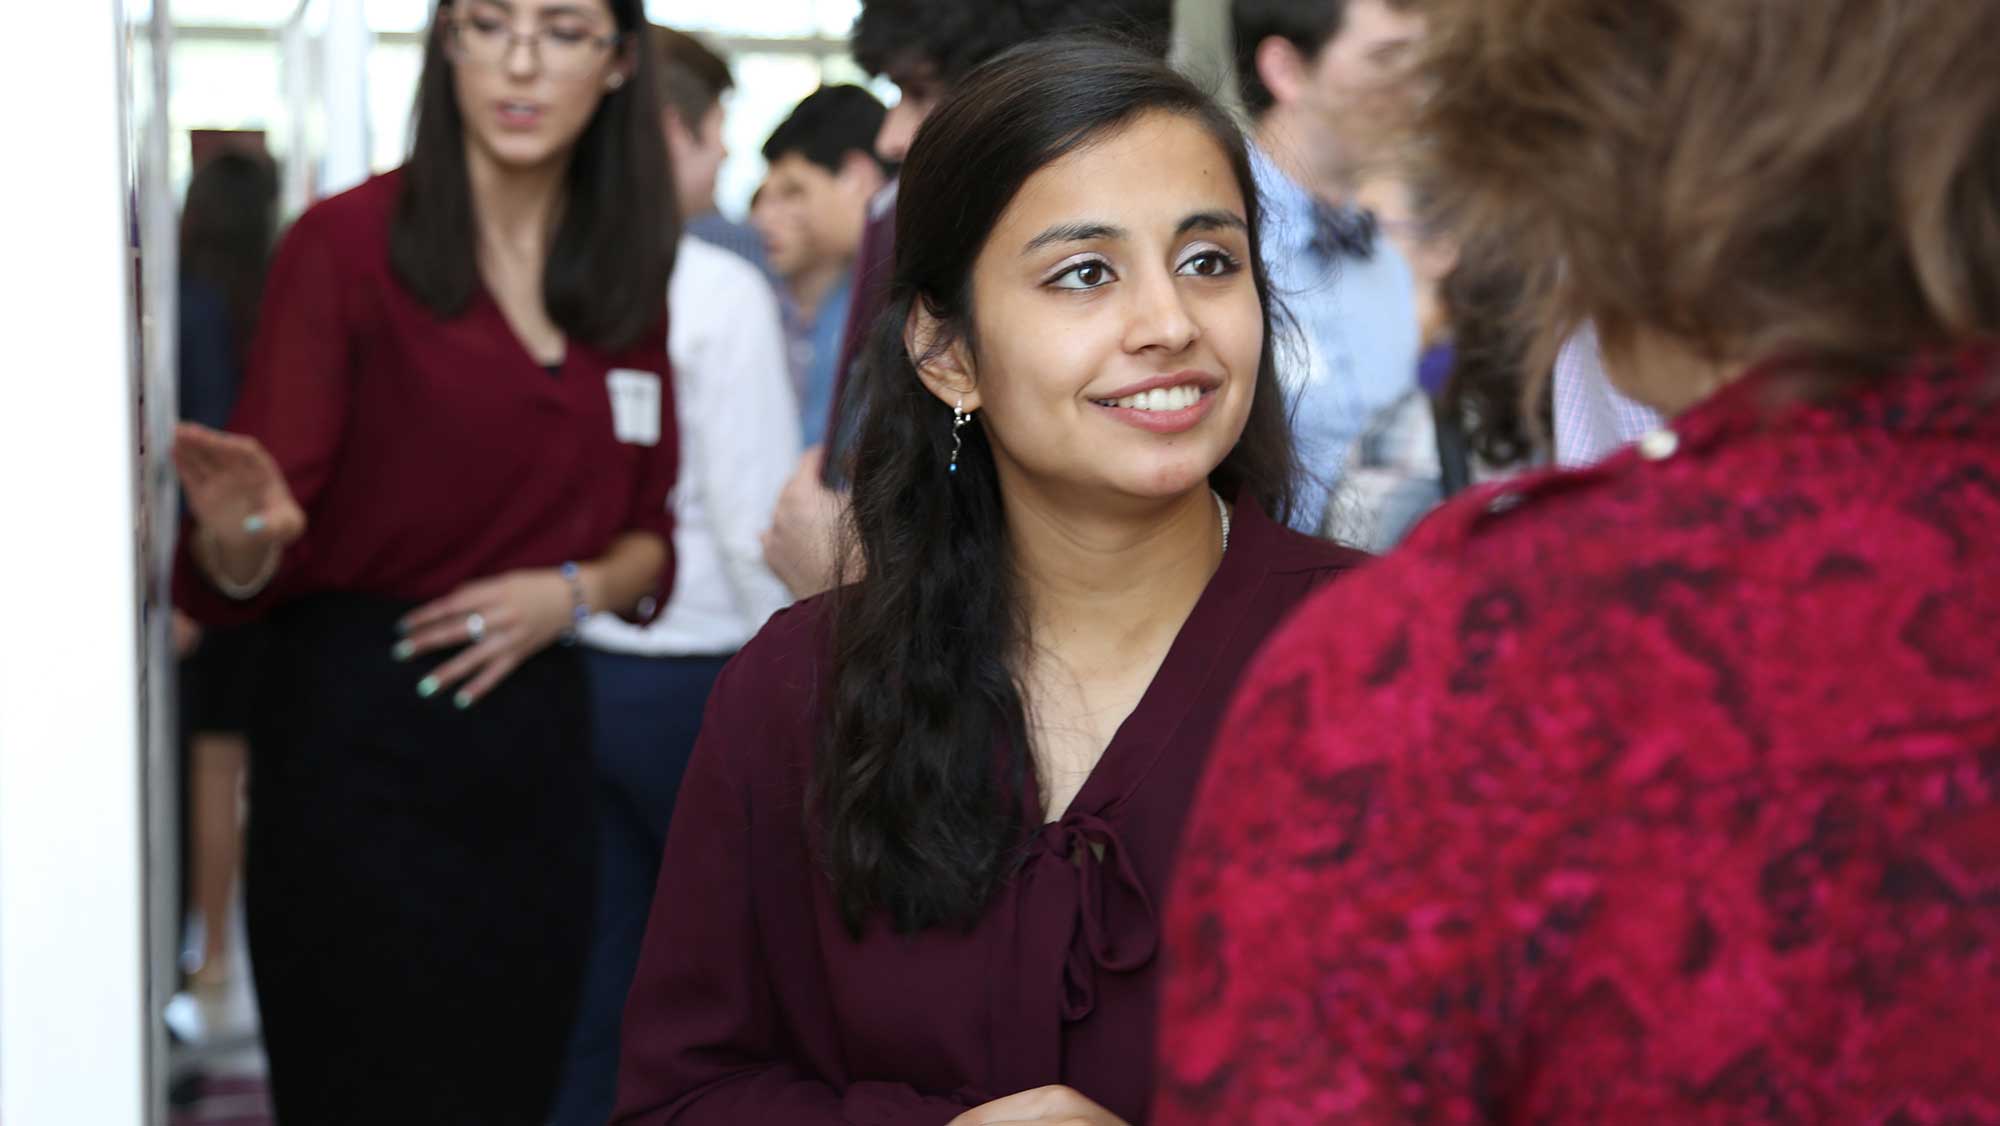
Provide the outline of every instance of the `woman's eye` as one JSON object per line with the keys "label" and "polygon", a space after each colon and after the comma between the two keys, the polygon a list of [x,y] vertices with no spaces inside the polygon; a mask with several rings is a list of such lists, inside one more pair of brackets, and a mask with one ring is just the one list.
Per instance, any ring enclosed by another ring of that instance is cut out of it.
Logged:
{"label": "woman's eye", "polygon": [[1221,251],[1206,251],[1191,257],[1183,263],[1181,272],[1203,277],[1220,277],[1234,272],[1237,264],[1233,257]]}
{"label": "woman's eye", "polygon": [[501,32],[505,26],[502,20],[492,15],[484,13],[476,13],[467,20],[473,30],[482,35],[493,35]]}
{"label": "woman's eye", "polygon": [[1052,280],[1051,284],[1057,288],[1072,289],[1095,289],[1108,282],[1112,277],[1107,265],[1101,262],[1092,261],[1080,263],[1067,269]]}
{"label": "woman's eye", "polygon": [[588,32],[578,27],[550,27],[546,33],[553,42],[566,45],[572,45],[581,43],[589,37]]}

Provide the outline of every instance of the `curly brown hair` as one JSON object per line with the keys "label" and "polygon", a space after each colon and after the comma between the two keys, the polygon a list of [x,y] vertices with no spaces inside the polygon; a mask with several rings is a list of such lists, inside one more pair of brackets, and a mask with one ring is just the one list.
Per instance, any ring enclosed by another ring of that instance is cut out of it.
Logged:
{"label": "curly brown hair", "polygon": [[2000,2],[1959,0],[1435,0],[1423,65],[1426,94],[1418,122],[1418,174],[1452,230],[1480,232],[1477,244],[1522,275],[1521,313],[1535,335],[1527,370],[1546,371],[1562,338],[1584,320],[1595,322],[1609,349],[1641,333],[1662,336],[1711,363],[1798,358],[1824,370],[1871,372],[1914,350],[1992,334],[2000,327],[2000,64]]}

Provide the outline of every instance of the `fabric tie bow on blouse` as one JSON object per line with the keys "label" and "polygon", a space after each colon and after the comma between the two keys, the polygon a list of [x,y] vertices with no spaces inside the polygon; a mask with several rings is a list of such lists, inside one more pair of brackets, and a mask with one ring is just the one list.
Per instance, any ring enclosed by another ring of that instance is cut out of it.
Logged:
{"label": "fabric tie bow on blouse", "polygon": [[[1132,865],[1116,829],[1097,813],[1073,812],[1056,822],[1045,824],[1030,841],[1020,878],[1024,892],[1019,901],[1024,934],[1068,933],[1068,942],[1018,952],[1029,972],[1017,979],[1032,983],[1013,998],[996,998],[997,1008],[1012,1011],[1025,1026],[1041,1025],[1057,1012],[1065,1024],[1086,1019],[1096,1007],[1099,973],[1129,974],[1151,964],[1158,946],[1158,919],[1151,896]],[[1022,1051],[1004,1070],[1016,1074],[1026,1087],[1048,1083],[1060,1070],[1060,1037],[1042,1034],[1000,1037]]]}

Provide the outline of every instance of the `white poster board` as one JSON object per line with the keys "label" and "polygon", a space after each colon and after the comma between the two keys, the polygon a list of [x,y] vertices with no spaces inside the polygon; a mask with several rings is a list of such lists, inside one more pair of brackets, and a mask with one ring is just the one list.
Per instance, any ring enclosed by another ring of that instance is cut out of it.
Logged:
{"label": "white poster board", "polygon": [[0,558],[0,992],[0,1120],[12,1126],[63,1123],[120,1126],[160,1121],[164,1106],[149,1066],[156,1050],[146,842],[149,623],[142,608],[152,583],[148,531],[167,518],[140,502],[158,479],[157,445],[145,453],[142,348],[171,344],[170,326],[141,324],[137,230],[159,231],[158,217],[145,222],[137,170],[145,162],[133,136],[154,127],[151,110],[161,89],[148,6],[111,0],[79,0],[36,9],[35,39],[61,50],[22,50],[0,74],[0,96],[19,109],[7,139],[12,158],[0,185],[0,211],[8,252],[0,286],[0,319],[9,377],[0,411],[0,514],[10,539]]}

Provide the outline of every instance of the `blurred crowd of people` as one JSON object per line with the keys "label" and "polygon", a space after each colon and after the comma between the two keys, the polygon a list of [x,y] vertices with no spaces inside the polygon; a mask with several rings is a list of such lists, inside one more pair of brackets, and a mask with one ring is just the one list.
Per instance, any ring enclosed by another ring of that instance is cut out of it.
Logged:
{"label": "blurred crowd of people", "polygon": [[[716,209],[732,67],[698,36],[648,24],[640,0],[447,0],[430,29],[408,162],[308,211],[278,236],[270,161],[227,152],[197,170],[183,211],[178,468],[186,505],[175,583],[188,768],[190,985],[252,972],[280,1122],[805,1124],[2000,1121],[2000,1073],[1981,1042],[2000,1017],[2000,119],[2000,5],[1962,0],[1231,0],[1231,104],[1170,68],[1168,0],[863,0],[850,48],[898,97],[823,85],[774,128],[744,224]],[[225,942],[240,862],[251,966],[231,966]]]}

